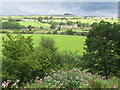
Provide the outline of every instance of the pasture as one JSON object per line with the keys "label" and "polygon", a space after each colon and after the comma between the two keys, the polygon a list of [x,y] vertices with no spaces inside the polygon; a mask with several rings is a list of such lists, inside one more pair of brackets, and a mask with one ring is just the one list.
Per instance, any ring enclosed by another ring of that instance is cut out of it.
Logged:
{"label": "pasture", "polygon": [[59,48],[58,51],[60,51],[69,50],[73,52],[78,51],[78,54],[82,55],[84,50],[84,42],[86,37],[80,36],[76,36],[64,35],[35,35],[34,33],[33,38],[33,40],[35,44],[35,46],[39,45],[39,44],[41,37],[42,36],[50,37],[54,39],[57,47]]}
{"label": "pasture", "polygon": [[[69,50],[73,52],[78,51],[78,54],[81,55],[82,55],[85,50],[84,49],[84,44],[86,37],[81,36],[77,36],[65,35],[55,35],[41,34],[25,34],[23,35],[28,36],[33,35],[33,39],[34,45],[36,48],[38,46],[41,38],[41,36],[50,37],[54,39],[57,47],[58,47],[58,51],[63,52],[61,51],[68,50]],[[0,37],[5,36],[5,34],[1,35],[3,34],[0,34]]]}
{"label": "pasture", "polygon": [[[79,21],[83,23],[87,23],[91,24],[95,22],[99,23],[101,20],[100,19],[96,20],[92,19],[70,19],[67,21],[70,21],[75,22]],[[56,19],[52,21],[56,22],[68,22],[65,20],[60,21],[62,20],[61,19]],[[110,23],[118,22],[118,20],[103,20],[105,21],[112,22]]]}
{"label": "pasture", "polygon": [[41,27],[41,25],[44,29],[48,29],[50,26],[50,24],[37,22],[29,21],[21,21],[16,23],[19,23],[21,25],[28,27],[26,26],[31,25],[33,27]]}

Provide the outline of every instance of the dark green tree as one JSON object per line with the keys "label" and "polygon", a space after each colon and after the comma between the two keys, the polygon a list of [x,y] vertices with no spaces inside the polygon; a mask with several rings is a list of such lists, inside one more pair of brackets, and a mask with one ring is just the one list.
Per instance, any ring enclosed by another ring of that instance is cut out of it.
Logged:
{"label": "dark green tree", "polygon": [[54,42],[53,38],[47,37],[41,37],[40,47],[41,46],[45,48],[47,48],[54,52],[55,51],[58,49],[55,44],[55,40]]}
{"label": "dark green tree", "polygon": [[49,21],[49,18],[47,17],[43,18],[48,21],[47,22]]}
{"label": "dark green tree", "polygon": [[32,26],[30,25],[28,25],[29,32],[30,31],[32,30]]}
{"label": "dark green tree", "polygon": [[41,22],[42,22],[44,18],[42,17],[38,17],[38,21]]}
{"label": "dark green tree", "polygon": [[81,27],[82,23],[79,21],[76,22],[76,23],[78,27]]}
{"label": "dark green tree", "polygon": [[29,79],[27,78],[30,78],[31,76],[30,72],[31,73],[30,69],[32,69],[29,64],[28,62],[30,62],[29,59],[26,58],[30,57],[28,56],[32,54],[33,50],[33,45],[32,41],[31,36],[27,37],[25,37],[20,34],[15,35],[15,36],[8,34],[7,33],[6,37],[3,37],[3,41],[2,56],[3,54],[2,62],[2,66],[3,70],[2,68],[3,78],[2,76],[3,81],[9,79],[13,80],[18,79],[25,81]]}
{"label": "dark green tree", "polygon": [[51,21],[52,22],[53,21],[53,17],[52,16],[49,18]]}
{"label": "dark green tree", "polygon": [[108,76],[112,75],[119,76],[120,78],[120,38],[119,40],[120,36],[120,25],[113,23],[115,24],[112,24],[108,22],[101,21],[100,23],[92,28],[88,34],[87,38],[86,43],[85,45],[87,46],[86,51],[87,52],[83,55],[83,59],[85,62],[85,68],[89,68],[90,71],[94,73],[98,73],[102,75],[107,77]]}
{"label": "dark green tree", "polygon": [[70,21],[68,21],[67,24],[70,25],[74,25],[74,22]]}

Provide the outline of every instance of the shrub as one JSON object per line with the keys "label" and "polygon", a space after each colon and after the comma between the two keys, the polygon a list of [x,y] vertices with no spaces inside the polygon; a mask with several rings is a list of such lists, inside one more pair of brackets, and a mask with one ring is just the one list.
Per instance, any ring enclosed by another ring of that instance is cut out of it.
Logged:
{"label": "shrub", "polygon": [[52,34],[58,34],[58,31],[56,30],[52,32],[54,33]]}
{"label": "shrub", "polygon": [[47,48],[54,52],[55,51],[58,49],[55,44],[55,40],[54,42],[53,38],[47,37],[41,37],[40,46],[45,47],[43,48]]}
{"label": "shrub", "polygon": [[46,73],[47,77],[46,75],[42,80],[41,78],[37,78],[34,83],[30,83],[32,84],[28,83],[25,87],[26,88],[96,88],[94,89],[99,88],[118,88],[118,84],[119,85],[117,81],[118,81],[117,77],[116,79],[113,79],[105,80],[104,77],[99,76],[101,75],[93,75],[90,73],[84,72],[86,71],[80,71],[79,69],[75,69],[74,67],[74,69],[66,71],[64,70],[60,70],[54,71],[54,70],[50,73]]}
{"label": "shrub", "polygon": [[55,64],[58,65],[58,69],[62,68],[67,69],[77,68],[81,68],[82,65],[79,64],[82,64],[81,59],[81,57],[77,55],[77,52],[65,51],[63,52],[55,52],[53,58],[55,62],[56,60]]}

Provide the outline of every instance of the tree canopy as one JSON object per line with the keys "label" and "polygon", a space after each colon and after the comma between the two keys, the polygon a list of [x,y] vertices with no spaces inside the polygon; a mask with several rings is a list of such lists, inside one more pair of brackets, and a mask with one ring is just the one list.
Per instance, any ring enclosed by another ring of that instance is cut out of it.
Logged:
{"label": "tree canopy", "polygon": [[89,69],[92,73],[94,70],[95,74],[96,72],[106,76],[113,75],[120,76],[120,28],[119,30],[120,26],[120,25],[116,24],[117,23],[112,24],[108,22],[101,21],[101,22],[92,28],[89,33],[87,37],[86,44],[85,43],[86,47],[86,52],[83,56],[83,61],[84,59],[86,63],[85,67],[89,68]]}

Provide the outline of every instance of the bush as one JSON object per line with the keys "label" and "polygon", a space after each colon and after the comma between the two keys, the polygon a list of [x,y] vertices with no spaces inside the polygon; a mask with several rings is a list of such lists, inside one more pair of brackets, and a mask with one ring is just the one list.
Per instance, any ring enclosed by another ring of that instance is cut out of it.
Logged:
{"label": "bush", "polygon": [[58,65],[58,69],[64,68],[65,69],[79,68],[81,68],[82,65],[80,64],[82,64],[81,59],[81,57],[77,55],[77,52],[63,51],[65,52],[58,52],[54,53],[54,57],[53,58],[55,62],[56,60],[55,64]]}
{"label": "bush", "polygon": [[71,30],[67,30],[66,33],[66,34],[71,35],[72,35],[76,32],[72,31],[72,28]]}
{"label": "bush", "polygon": [[54,33],[52,34],[58,34],[58,31],[56,30],[52,32]]}
{"label": "bush", "polygon": [[47,37],[41,37],[40,46],[41,46],[45,48],[47,48],[54,52],[55,51],[58,49],[55,45],[55,40],[54,42],[53,38]]}
{"label": "bush", "polygon": [[29,83],[24,87],[27,88],[96,88],[94,89],[99,88],[118,88],[119,85],[117,81],[118,81],[117,77],[116,79],[111,79],[107,80],[103,79],[105,77],[100,77],[100,75],[93,75],[90,73],[84,72],[86,71],[81,71],[78,69],[73,69],[71,70],[66,71],[64,70],[60,70],[54,71],[54,70],[50,73],[46,73],[47,77],[46,75],[43,79],[40,79],[38,76],[36,79],[33,84],[32,82],[31,84]]}

